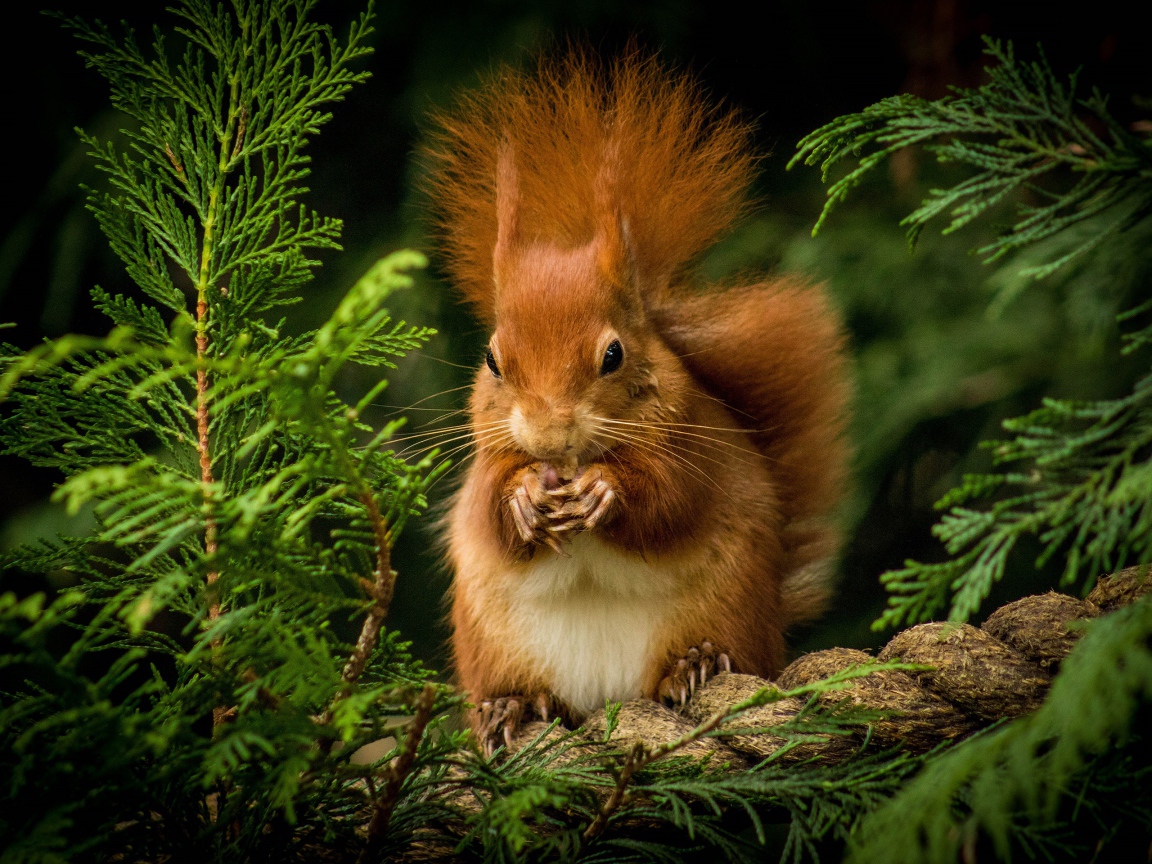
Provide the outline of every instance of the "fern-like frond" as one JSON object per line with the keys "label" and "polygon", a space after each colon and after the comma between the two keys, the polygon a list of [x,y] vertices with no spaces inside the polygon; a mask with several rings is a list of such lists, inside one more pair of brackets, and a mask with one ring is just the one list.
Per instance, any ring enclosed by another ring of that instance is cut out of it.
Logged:
{"label": "fern-like frond", "polygon": [[[921,206],[904,219],[910,242],[914,243],[927,223],[940,215],[950,219],[944,233],[959,230],[1023,191],[1040,191],[1042,203],[1019,203],[1018,217],[1010,229],[978,250],[990,262],[1106,212],[1111,215],[1107,224],[1054,259],[1032,267],[1030,274],[1040,278],[1094,249],[1110,235],[1133,226],[1152,212],[1152,146],[1114,121],[1104,96],[1095,91],[1086,97],[1079,95],[1077,73],[1064,81],[1054,74],[1043,56],[1030,64],[1017,61],[1012,45],[985,38],[986,52],[994,62],[988,69],[989,82],[978,89],[955,89],[953,95],[932,102],[906,95],[887,98],[857,114],[842,116],[804,137],[790,164],[820,165],[825,180],[839,162],[859,156],[859,165],[829,187],[828,200],[813,232],[823,227],[835,206],[874,169],[896,151],[921,144],[941,162],[962,164],[974,170],[971,177],[947,189],[933,189]],[[1043,180],[1060,173],[1072,173],[1070,187],[1055,193],[1040,187]]]}

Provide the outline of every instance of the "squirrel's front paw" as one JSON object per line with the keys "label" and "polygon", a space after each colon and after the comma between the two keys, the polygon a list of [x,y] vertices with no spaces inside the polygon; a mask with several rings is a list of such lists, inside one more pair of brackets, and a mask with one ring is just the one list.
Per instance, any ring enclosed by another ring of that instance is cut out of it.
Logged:
{"label": "squirrel's front paw", "polygon": [[614,488],[611,475],[606,468],[598,466],[584,471],[566,485],[546,492],[554,504],[547,514],[548,522],[547,530],[556,536],[593,529],[610,516],[618,497]]}
{"label": "squirrel's front paw", "polygon": [[552,698],[546,694],[539,694],[533,699],[521,696],[508,696],[482,701],[478,707],[478,717],[477,732],[485,756],[490,757],[501,746],[506,746],[510,751],[513,747],[513,737],[526,717],[536,717],[546,722],[550,721],[552,714]]}
{"label": "squirrel's front paw", "polygon": [[720,651],[710,642],[704,641],[697,647],[690,647],[685,655],[672,664],[667,674],[660,683],[658,690],[658,698],[674,707],[683,707],[698,686],[703,686],[711,675],[718,671],[731,672],[731,663],[727,654]]}
{"label": "squirrel's front paw", "polygon": [[522,470],[509,499],[513,523],[520,541],[522,554],[530,555],[532,547],[539,544],[547,545],[559,554],[565,554],[562,543],[574,533],[594,528],[610,516],[618,499],[611,474],[604,466],[597,466],[586,469],[573,479],[560,486],[554,469],[546,464]]}
{"label": "squirrel's front paw", "polygon": [[533,547],[538,544],[546,544],[557,552],[562,553],[561,539],[551,533],[549,513],[555,504],[537,468],[529,468],[522,471],[508,501],[512,516],[512,521],[521,544],[519,552],[529,556]]}

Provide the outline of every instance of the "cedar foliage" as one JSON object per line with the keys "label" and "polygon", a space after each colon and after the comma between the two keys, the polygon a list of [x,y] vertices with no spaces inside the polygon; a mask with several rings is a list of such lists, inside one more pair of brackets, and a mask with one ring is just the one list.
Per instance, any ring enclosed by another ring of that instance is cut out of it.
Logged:
{"label": "cedar foliage", "polygon": [[[394,580],[388,549],[442,468],[433,456],[408,465],[389,448],[397,423],[374,429],[361,419],[385,382],[351,398],[338,389],[340,371],[351,364],[382,369],[431,334],[390,320],[380,306],[424,261],[413,252],[390,255],[353,286],[325,325],[297,336],[275,315],[299,298],[316,264],[307,250],[337,247],[340,226],[300,205],[308,169],[304,145],[328,118],[326,108],[359,81],[372,9],[356,20],[344,41],[310,20],[312,0],[181,0],[175,35],[157,32],[149,50],[101,25],[67,21],[131,122],[124,151],[87,137],[109,185],[89,192],[89,205],[139,293],[92,292],[114,327],[106,338],[69,336],[24,353],[6,348],[0,386],[6,404],[0,436],[7,451],[62,473],[57,500],[95,516],[90,536],[47,539],[7,557],[10,568],[71,573],[75,586],[53,596],[0,594],[5,690],[0,696],[1,860],[388,860],[415,848],[477,860],[683,861],[695,854],[758,861],[772,821],[789,824],[782,854],[789,860],[817,859],[829,840],[850,844],[858,860],[954,860],[959,847],[989,836],[999,850],[1073,854],[1151,819],[1148,751],[1135,733],[1152,694],[1150,599],[1091,623],[1040,712],[926,757],[869,747],[844,764],[783,765],[778,755],[738,772],[678,753],[753,707],[786,698],[807,698],[805,712],[777,735],[844,734],[876,718],[845,703],[817,698],[880,666],[857,667],[790,692],[766,689],[658,748],[634,746],[607,758],[581,751],[579,735],[551,730],[514,754],[487,759],[448,719],[461,700],[409,657],[398,634],[382,627]],[[1146,485],[1137,482],[1150,454],[1138,445],[1109,476],[1114,445],[1148,429],[1140,401],[1098,418],[1075,407],[1030,421],[1066,466],[968,482],[964,496],[1029,481],[1057,491],[986,511],[989,531],[1058,499],[1075,470],[1097,497],[1071,497],[1067,519],[1093,507],[1108,516],[1046,541],[1084,586],[1107,566],[1148,559]],[[1010,114],[1026,140],[1077,156],[1066,123],[1082,109],[1043,66],[1020,68],[1003,52],[1001,72],[986,89],[930,104],[901,97],[813,133],[800,155],[837,159],[874,141],[889,149],[944,136],[990,176],[947,200],[983,202],[1019,164],[958,143]],[[1148,144],[1113,125],[1111,175],[1085,197],[1060,192],[1048,217],[1014,233],[1030,242],[1061,239],[1083,211],[1123,233],[1145,217]],[[893,580],[895,621],[922,618],[965,591],[956,618],[976,608],[996,570],[952,563],[955,576],[923,576],[924,564]],[[369,763],[353,758],[360,746],[391,734],[397,744]],[[996,100],[1034,97],[1043,111],[998,110]],[[919,122],[932,132],[888,139]]]}
{"label": "cedar foliage", "polygon": [[[1107,245],[1110,239],[1147,230],[1152,212],[1152,139],[1130,132],[1114,119],[1103,94],[1079,95],[1077,74],[1062,82],[1043,59],[1021,64],[1010,46],[986,38],[989,82],[978,89],[955,89],[951,96],[931,102],[909,96],[894,96],[853,115],[838,118],[802,140],[791,163],[820,164],[824,175],[845,158],[859,157],[859,164],[832,185],[816,233],[834,207],[883,160],[900,149],[921,144],[940,161],[969,167],[972,176],[948,188],[933,189],[922,205],[904,219],[911,245],[931,219],[947,214],[946,234],[995,213],[1018,193],[1014,220],[978,251],[989,264],[1026,247],[1035,257],[1023,274],[1040,280],[1090,255],[1147,254],[1146,246]],[[1152,601],[1147,597],[1133,606],[1084,625],[1088,633],[1064,664],[1043,707],[1037,713],[965,742],[937,760],[864,824],[851,859],[862,861],[950,861],[986,836],[1002,858],[1021,848],[1030,855],[1100,853],[1112,836],[1140,825],[1145,835],[1152,829],[1152,802],[1147,793],[1152,764],[1143,728],[1152,696]],[[1144,375],[1126,397],[1094,402],[1048,399],[1035,412],[1003,423],[1011,438],[986,443],[997,471],[967,477],[936,504],[947,513],[934,529],[950,556],[943,563],[906,562],[905,568],[881,576],[891,596],[876,628],[927,621],[947,606],[951,621],[964,621],[977,612],[1024,537],[1039,540],[1038,568],[1054,557],[1065,562],[1059,584],[1089,591],[1097,578],[1127,565],[1152,563],[1152,375]],[[1152,342],[1151,299],[1145,296],[1117,317],[1126,326],[1124,352],[1138,352]],[[986,507],[964,506],[980,499],[991,499]],[[993,304],[1011,302],[1004,289]]]}
{"label": "cedar foliage", "polygon": [[392,814],[400,778],[383,769],[379,787],[364,784],[374,768],[351,761],[359,744],[381,738],[391,718],[425,708],[424,725],[456,698],[408,656],[397,634],[380,629],[394,583],[388,549],[438,473],[429,460],[413,465],[397,460],[387,444],[399,423],[375,431],[359,419],[385,382],[349,402],[334,386],[348,365],[381,368],[427,339],[430,331],[392,321],[381,305],[424,261],[411,251],[385,258],[351,288],[324,326],[293,336],[275,315],[297,300],[317,264],[311,250],[338,248],[340,224],[299,204],[308,172],[307,142],[329,118],[326,108],[359,81],[372,12],[361,14],[343,40],[308,19],[313,2],[237,2],[229,8],[203,0],[178,5],[175,36],[156,31],[148,51],[133,34],[74,19],[64,22],[86,46],[83,56],[109,83],[113,104],[132,121],[123,150],[80,133],[109,182],[88,192],[88,204],[139,293],[92,292],[93,302],[114,325],[107,338],[68,336],[23,354],[7,348],[0,388],[8,403],[2,433],[5,450],[63,474],[55,497],[73,511],[90,507],[97,525],[90,536],[47,539],[8,557],[9,567],[73,573],[77,586],[53,598],[4,594],[0,609],[10,689],[0,707],[4,796],[0,828],[6,861],[48,861],[86,856],[148,861],[193,854],[198,860],[242,860],[317,841],[363,845],[349,812]]}
{"label": "cedar foliage", "polygon": [[[1052,240],[1041,261],[1025,268],[1024,274],[1040,279],[1084,256],[1118,233],[1142,227],[1152,212],[1152,146],[1114,120],[1101,93],[1080,98],[1075,74],[1063,84],[1042,59],[1030,64],[1017,63],[1011,48],[987,41],[987,52],[996,62],[987,85],[930,103],[908,95],[887,99],[856,115],[842,117],[804,138],[792,162],[821,163],[824,174],[846,157],[872,147],[853,170],[831,186],[817,232],[834,206],[889,154],[924,142],[938,160],[972,167],[974,175],[950,188],[932,190],[927,200],[904,220],[912,245],[930,219],[946,213],[952,217],[944,233],[959,230],[1019,191],[1031,192],[1038,202],[1018,205],[1015,222],[978,251],[991,264],[1013,251]],[[1007,558],[1023,536],[1035,535],[1044,546],[1038,565],[1060,552],[1065,564],[1061,585],[1090,585],[1101,574],[1152,561],[1152,377],[1146,377],[1124,398],[1090,403],[1048,399],[1037,411],[1004,424],[1013,439],[988,443],[996,465],[1014,464],[1016,470],[970,476],[941,500],[939,507],[949,511],[934,531],[954,558],[940,565],[914,563],[882,577],[892,595],[880,627],[930,620],[950,599],[949,620],[967,620],[1003,574]],[[1145,300],[1118,316],[1128,327],[1125,352],[1134,352],[1152,342],[1152,323],[1139,324],[1152,307]],[[961,506],[969,501],[1012,489],[985,512]],[[1040,185],[1039,180],[1062,170],[1056,184]],[[996,303],[1011,301],[1003,292]]]}

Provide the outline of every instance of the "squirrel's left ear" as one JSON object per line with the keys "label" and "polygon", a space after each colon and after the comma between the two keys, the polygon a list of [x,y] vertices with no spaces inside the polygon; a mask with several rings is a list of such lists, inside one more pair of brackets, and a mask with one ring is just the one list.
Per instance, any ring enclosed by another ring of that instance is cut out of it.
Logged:
{"label": "squirrel's left ear", "polygon": [[635,264],[630,241],[627,218],[616,209],[600,217],[594,242],[597,250],[597,260],[603,275],[613,283],[627,284],[633,282]]}
{"label": "squirrel's left ear", "polygon": [[498,149],[495,183],[495,194],[497,229],[497,236],[493,254],[493,272],[497,286],[499,285],[502,272],[506,270],[519,245],[519,224],[520,194],[519,181],[513,146],[510,140],[505,138]]}
{"label": "squirrel's left ear", "polygon": [[639,301],[635,255],[632,245],[627,215],[620,209],[614,188],[617,163],[613,151],[609,149],[596,179],[595,193],[597,221],[594,243],[601,272],[608,281],[624,290],[627,297]]}
{"label": "squirrel's left ear", "polygon": [[594,241],[599,269],[606,282],[616,288],[625,309],[631,317],[643,317],[643,301],[639,276],[627,218],[616,208],[600,216]]}

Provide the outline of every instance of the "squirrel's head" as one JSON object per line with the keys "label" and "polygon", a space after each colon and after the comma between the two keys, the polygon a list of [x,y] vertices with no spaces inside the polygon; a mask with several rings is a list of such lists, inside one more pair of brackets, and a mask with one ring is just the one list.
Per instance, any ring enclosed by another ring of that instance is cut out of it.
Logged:
{"label": "squirrel's head", "polygon": [[675,408],[688,381],[685,370],[648,321],[635,268],[629,254],[627,224],[616,210],[606,207],[592,240],[573,249],[526,237],[518,218],[515,170],[508,147],[501,157],[497,185],[499,235],[494,252],[495,324],[484,365],[479,371],[471,405],[478,446],[511,450],[556,467],[561,477],[571,478],[579,466],[618,446],[643,445],[647,420]]}

